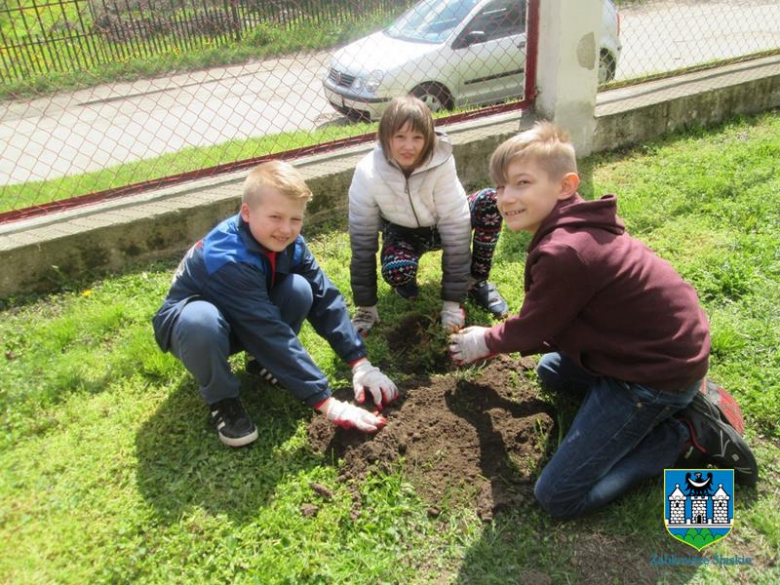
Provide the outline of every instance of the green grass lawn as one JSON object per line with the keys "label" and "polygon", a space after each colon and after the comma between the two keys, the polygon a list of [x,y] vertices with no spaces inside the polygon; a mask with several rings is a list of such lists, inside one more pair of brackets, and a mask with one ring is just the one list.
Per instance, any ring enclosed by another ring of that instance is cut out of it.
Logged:
{"label": "green grass lawn", "polygon": [[[583,161],[584,195],[618,192],[620,211],[630,231],[667,259],[697,288],[712,325],[712,375],[740,399],[763,477],[757,490],[737,489],[734,531],[701,554],[673,540],[663,528],[662,488],[652,481],[597,514],[569,522],[552,521],[532,505],[499,514],[492,523],[483,523],[472,510],[442,504],[442,514],[432,517],[400,467],[389,474],[373,473],[357,487],[338,482],[338,463],[311,451],[305,432],[311,412],[283,392],[245,379],[245,402],[262,434],[252,449],[232,450],[222,447],[206,423],[206,414],[191,378],[174,359],[156,350],[149,321],[166,292],[176,260],[128,268],[123,274],[63,283],[63,293],[6,301],[0,321],[0,400],[3,421],[0,448],[0,582],[102,582],[439,583],[621,583],[630,575],[640,575],[639,582],[779,583],[780,497],[780,216],[780,116],[774,112]],[[527,236],[503,233],[493,276],[515,311],[522,305],[522,272]],[[342,290],[348,291],[348,235],[333,230],[311,234],[310,243],[326,272]],[[348,370],[310,329],[304,329],[303,341],[337,388],[348,384]],[[438,253],[423,262],[421,311],[437,309]],[[406,308],[381,282],[380,301],[385,327],[398,323]],[[710,563],[696,567],[653,565],[662,555],[706,557]],[[367,340],[372,356],[384,359],[389,350],[380,336]],[[335,494],[328,502],[312,491],[311,482],[323,484]],[[750,566],[718,565],[723,558],[750,557]],[[308,502],[320,506],[318,515],[306,518],[299,508]],[[362,505],[360,515],[352,515],[353,487]],[[486,322],[485,315],[471,311],[470,322]],[[387,372],[403,377],[403,363]]]}

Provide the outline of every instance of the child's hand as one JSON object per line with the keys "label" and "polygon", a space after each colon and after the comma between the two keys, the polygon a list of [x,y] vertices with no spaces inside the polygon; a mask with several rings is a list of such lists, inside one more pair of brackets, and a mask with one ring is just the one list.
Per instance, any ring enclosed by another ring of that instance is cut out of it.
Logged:
{"label": "child's hand", "polygon": [[345,429],[356,428],[362,432],[371,433],[375,433],[386,425],[386,420],[384,417],[375,415],[363,409],[348,403],[340,401],[331,397],[327,402],[325,406],[325,416],[336,425]]}
{"label": "child's hand", "polygon": [[382,406],[388,404],[397,398],[398,394],[396,385],[385,375],[378,368],[373,366],[368,359],[364,358],[354,364],[352,368],[353,374],[353,386],[355,398],[357,402],[362,404],[365,400],[365,391],[368,390],[371,394],[377,407],[381,410]]}
{"label": "child's hand", "polygon": [[472,326],[464,329],[450,337],[451,344],[449,348],[451,359],[458,365],[469,364],[484,358],[492,357],[492,355],[486,344],[485,335],[488,330],[486,327]]}
{"label": "child's hand", "polygon": [[372,306],[364,307],[357,307],[355,314],[352,320],[352,324],[356,330],[362,337],[366,337],[373,326],[380,321],[378,311],[376,305]]}
{"label": "child's hand", "polygon": [[441,320],[443,328],[448,332],[455,332],[461,329],[465,324],[466,315],[464,310],[459,303],[450,301],[442,301]]}

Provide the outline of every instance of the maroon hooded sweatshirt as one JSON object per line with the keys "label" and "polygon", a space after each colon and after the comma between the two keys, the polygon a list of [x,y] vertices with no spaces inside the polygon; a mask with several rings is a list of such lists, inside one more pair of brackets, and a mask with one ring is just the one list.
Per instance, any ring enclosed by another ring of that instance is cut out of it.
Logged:
{"label": "maroon hooded sweatshirt", "polygon": [[575,195],[560,201],[540,226],[529,245],[525,271],[525,299],[519,314],[488,330],[486,337],[487,346],[494,353],[519,352],[523,354],[559,351],[593,374],[641,384],[663,391],[679,391],[707,375],[710,345],[709,325],[694,288],[680,277],[669,263],[661,259],[642,243],[627,234],[623,223],[617,215],[617,200],[612,194],[591,202]]}

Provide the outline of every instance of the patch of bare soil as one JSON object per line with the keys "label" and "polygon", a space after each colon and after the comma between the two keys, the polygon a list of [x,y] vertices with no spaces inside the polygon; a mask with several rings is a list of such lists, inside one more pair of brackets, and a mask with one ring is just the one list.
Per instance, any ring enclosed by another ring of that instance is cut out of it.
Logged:
{"label": "patch of bare soil", "polygon": [[[456,369],[449,357],[446,347],[445,334],[439,331],[439,326],[436,322],[436,317],[424,315],[417,313],[411,313],[406,316],[386,334],[388,347],[393,348],[393,364],[403,364],[403,371],[409,374],[417,374],[421,375],[451,371]],[[441,339],[436,339],[437,334],[441,335]],[[431,350],[437,347],[441,349],[437,351]]]}
{"label": "patch of bare soil", "polygon": [[[401,398],[383,411],[389,424],[374,436],[336,428],[322,417],[314,417],[309,427],[309,439],[315,451],[334,455],[343,461],[339,476],[344,480],[361,479],[372,468],[387,471],[402,458],[407,473],[420,495],[431,503],[430,513],[436,516],[442,503],[472,506],[484,520],[491,519],[498,509],[521,504],[532,497],[533,481],[539,467],[553,422],[550,405],[540,400],[535,389],[521,373],[533,366],[533,361],[499,356],[478,371],[467,376],[453,372],[433,377],[421,377],[399,384]],[[351,393],[346,391],[338,397],[349,400]]]}

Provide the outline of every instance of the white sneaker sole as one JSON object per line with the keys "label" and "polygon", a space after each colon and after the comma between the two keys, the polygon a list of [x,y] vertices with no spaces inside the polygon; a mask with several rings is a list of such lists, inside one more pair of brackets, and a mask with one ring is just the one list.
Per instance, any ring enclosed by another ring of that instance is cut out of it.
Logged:
{"label": "white sneaker sole", "polygon": [[241,447],[251,443],[258,439],[258,432],[256,428],[252,433],[239,438],[231,438],[218,433],[220,441],[224,444],[231,447]]}

